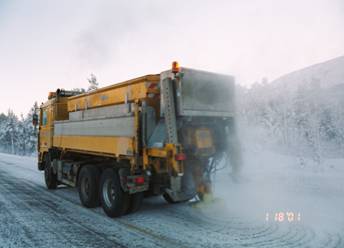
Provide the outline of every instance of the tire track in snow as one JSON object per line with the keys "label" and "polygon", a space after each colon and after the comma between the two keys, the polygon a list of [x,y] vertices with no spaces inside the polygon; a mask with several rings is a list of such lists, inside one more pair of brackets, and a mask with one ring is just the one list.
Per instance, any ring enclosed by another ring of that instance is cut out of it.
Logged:
{"label": "tire track in snow", "polygon": [[[154,232],[150,232],[145,229],[139,227],[120,219],[121,218],[113,220],[98,212],[83,208],[80,204],[54,194],[54,191],[49,191],[44,188],[22,179],[21,178],[21,183],[25,188],[25,192],[30,195],[34,195],[39,193],[39,198],[35,197],[38,199],[41,210],[42,210],[42,206],[46,206],[44,210],[49,212],[51,218],[58,219],[62,219],[67,222],[76,229],[70,232],[75,233],[78,229],[78,227],[89,233],[89,236],[95,236],[97,235],[112,242],[110,246],[98,246],[101,247],[109,247],[112,245],[117,244],[112,240],[117,240],[118,247],[121,241],[120,236],[116,238],[104,232],[100,234],[94,231],[94,227],[90,228],[88,226],[93,219],[89,217],[85,218],[85,215],[96,215],[103,222],[105,221],[104,225],[114,226],[114,224],[118,227],[120,224],[122,231],[126,229],[131,236],[136,236],[136,239],[134,243],[138,243],[138,247],[145,247],[149,244],[150,247],[183,247],[183,243],[171,239],[167,236],[162,235],[158,235]],[[69,208],[71,209],[77,207],[79,212],[83,214],[76,217],[70,214]],[[130,247],[134,246],[131,241],[132,238],[125,237],[128,239],[123,239],[125,244],[130,245]],[[6,176],[6,184],[11,186],[15,184],[13,180],[7,178],[11,177]],[[18,193],[18,189],[10,188],[7,193],[12,192],[12,194]],[[142,241],[145,240],[144,246],[142,246]],[[65,205],[62,208],[61,205]],[[81,217],[83,219],[77,219]]]}
{"label": "tire track in snow", "polygon": [[[64,213],[63,209],[59,209],[59,205],[41,198],[36,197],[37,192],[33,192],[30,187],[21,181],[20,185],[22,189],[14,189],[15,183],[10,177],[2,178],[2,179],[6,184],[0,184],[2,195],[5,195],[6,201],[11,212],[15,217],[20,222],[26,233],[25,237],[29,238],[31,244],[27,247],[36,247],[50,241],[54,244],[59,244],[59,248],[68,245],[74,247],[80,246],[89,247],[108,247],[112,246],[119,247],[121,246],[112,241],[106,242],[106,240],[97,239],[95,234],[82,227],[69,219],[64,217]],[[84,234],[89,237],[94,237],[91,239],[83,239]],[[43,233],[43,239],[41,237]]]}
{"label": "tire track in snow", "polygon": [[[1,219],[7,222],[11,219],[16,219],[16,223],[10,224],[6,234],[0,233],[0,239],[8,240],[4,247],[14,247],[15,242],[10,240],[8,233],[18,234],[20,240],[25,247],[39,247],[43,244],[56,247],[57,242],[62,247],[76,247],[80,246],[89,247],[111,247],[115,246],[140,247],[271,247],[328,247],[343,248],[342,234],[336,233],[320,233],[302,225],[292,225],[282,226],[276,223],[265,223],[244,220],[240,218],[232,218],[225,220],[215,218],[185,204],[175,205],[157,204],[146,198],[142,211],[113,220],[105,216],[100,209],[87,209],[81,206],[76,191],[68,188],[62,188],[55,191],[47,191],[42,183],[15,177],[12,173],[15,169],[9,173],[5,173],[6,165],[15,167],[19,170],[26,168],[26,171],[36,175],[42,173],[11,162],[7,163],[0,160],[0,164],[4,164],[3,168],[0,168],[0,195]],[[38,220],[41,227],[34,223],[37,216],[44,220]],[[50,235],[38,236],[44,231]],[[23,226],[23,229],[15,229],[16,226]],[[28,208],[32,211],[31,215],[27,213]],[[28,217],[33,219],[27,222]]]}

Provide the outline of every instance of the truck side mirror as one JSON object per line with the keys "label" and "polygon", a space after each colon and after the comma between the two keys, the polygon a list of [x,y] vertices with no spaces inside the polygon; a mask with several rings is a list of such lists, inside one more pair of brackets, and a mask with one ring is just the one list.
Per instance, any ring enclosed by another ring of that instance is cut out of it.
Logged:
{"label": "truck side mirror", "polygon": [[33,114],[32,119],[32,123],[35,128],[38,124],[38,115],[37,114]]}

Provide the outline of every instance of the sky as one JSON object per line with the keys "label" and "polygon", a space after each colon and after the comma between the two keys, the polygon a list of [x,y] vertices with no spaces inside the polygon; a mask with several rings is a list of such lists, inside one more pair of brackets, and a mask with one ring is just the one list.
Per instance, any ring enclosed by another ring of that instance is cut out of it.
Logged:
{"label": "sky", "polygon": [[0,112],[6,112],[9,108],[18,114],[26,114],[36,100],[39,104],[47,99],[48,92],[61,88],[69,89],[83,87],[87,87],[87,79],[91,73],[95,74],[101,86],[105,86],[139,76],[158,73],[169,68],[172,61],[177,60],[183,66],[234,75],[238,84],[249,85],[267,76],[270,81],[282,75],[298,69],[344,55],[344,0],[222,0],[174,0],[133,0],[129,1],[101,0],[96,1],[86,0],[25,0],[0,0]]}

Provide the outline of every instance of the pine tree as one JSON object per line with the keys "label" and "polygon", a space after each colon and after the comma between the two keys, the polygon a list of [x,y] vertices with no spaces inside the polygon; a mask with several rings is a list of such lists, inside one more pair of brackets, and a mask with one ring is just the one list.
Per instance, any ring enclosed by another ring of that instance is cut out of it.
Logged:
{"label": "pine tree", "polygon": [[5,138],[6,134],[5,130],[5,126],[7,122],[7,116],[5,114],[1,113],[0,116],[0,151],[5,152],[7,152],[6,148],[5,150],[6,145]]}
{"label": "pine tree", "polygon": [[31,155],[36,152],[37,142],[37,135],[32,124],[32,119],[33,115],[38,107],[36,102],[28,114],[26,116],[22,115],[19,118],[14,114],[12,110],[8,111],[7,115],[3,114],[0,114],[0,151],[14,154],[23,155]]}
{"label": "pine tree", "polygon": [[37,114],[38,106],[37,102],[35,102],[33,106],[30,110],[30,111],[26,117],[23,121],[24,126],[26,135],[25,138],[26,142],[26,146],[27,150],[26,155],[30,155],[36,151],[37,143],[37,130],[35,130],[35,128],[32,123],[33,115],[36,114]]}
{"label": "pine tree", "polygon": [[99,85],[99,82],[98,84],[97,79],[95,75],[93,73],[92,75],[91,73],[90,78],[88,78],[88,80],[89,86],[87,91],[91,91],[97,89],[98,89]]}
{"label": "pine tree", "polygon": [[4,125],[3,141],[4,143],[5,149],[9,152],[13,154],[16,154],[17,151],[16,146],[18,138],[18,119],[16,115],[14,114],[12,110],[8,110],[7,119]]}

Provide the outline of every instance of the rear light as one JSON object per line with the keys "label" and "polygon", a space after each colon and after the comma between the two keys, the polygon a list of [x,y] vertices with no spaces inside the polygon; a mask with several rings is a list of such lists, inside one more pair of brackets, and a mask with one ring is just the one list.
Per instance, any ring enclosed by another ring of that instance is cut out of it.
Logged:
{"label": "rear light", "polygon": [[175,156],[175,160],[179,161],[183,161],[186,160],[186,154],[182,153],[177,154]]}
{"label": "rear light", "polygon": [[135,180],[135,184],[144,184],[145,180],[143,176],[137,176],[139,177],[135,177],[134,182]]}

